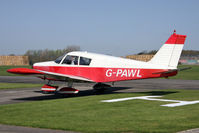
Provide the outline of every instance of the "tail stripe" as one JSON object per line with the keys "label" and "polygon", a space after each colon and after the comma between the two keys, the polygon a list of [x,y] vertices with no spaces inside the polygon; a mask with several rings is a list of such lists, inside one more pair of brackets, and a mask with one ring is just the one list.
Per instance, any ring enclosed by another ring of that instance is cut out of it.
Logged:
{"label": "tail stripe", "polygon": [[163,66],[170,67],[174,67],[176,68],[178,64],[179,59],[183,48],[186,37],[186,35],[181,35],[174,33],[170,36],[170,37],[160,49],[156,54],[149,62],[150,63]]}
{"label": "tail stripe", "polygon": [[175,33],[174,32],[172,36],[171,34],[171,37],[164,43],[167,44],[184,44],[186,37],[186,35],[179,35]]}

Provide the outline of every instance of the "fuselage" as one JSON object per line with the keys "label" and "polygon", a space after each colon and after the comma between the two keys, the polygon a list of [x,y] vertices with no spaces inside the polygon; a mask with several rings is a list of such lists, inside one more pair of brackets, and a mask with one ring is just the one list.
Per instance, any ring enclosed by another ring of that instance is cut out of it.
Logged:
{"label": "fuselage", "polygon": [[162,72],[174,69],[177,69],[173,67],[167,67],[159,65],[148,63],[150,62],[145,62],[128,59],[106,55],[78,51],[76,52],[71,52],[65,55],[61,58],[56,61],[50,61],[38,63],[33,64],[33,68],[42,72],[48,73],[51,75],[66,77],[75,77],[75,79],[85,80],[95,82],[110,82],[128,80],[144,79],[149,78],[153,78],[164,77],[173,76],[177,74],[177,71],[167,74],[160,73]]}

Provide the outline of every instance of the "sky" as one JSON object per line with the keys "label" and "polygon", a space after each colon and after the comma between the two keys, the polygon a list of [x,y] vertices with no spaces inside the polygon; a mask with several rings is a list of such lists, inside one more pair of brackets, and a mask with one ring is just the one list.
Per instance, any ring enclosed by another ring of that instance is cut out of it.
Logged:
{"label": "sky", "polygon": [[199,46],[198,42],[199,36],[199,0],[0,0],[0,55],[7,55],[11,54],[22,55],[28,50],[50,49],[54,50],[59,49],[63,49],[71,45],[75,45],[80,46],[81,50],[85,51],[112,55],[117,56],[123,56],[137,53],[146,50],[158,50],[161,46],[169,37],[176,28],[176,34],[182,34],[187,35],[187,39],[185,43],[184,49],[189,50],[199,50]]}

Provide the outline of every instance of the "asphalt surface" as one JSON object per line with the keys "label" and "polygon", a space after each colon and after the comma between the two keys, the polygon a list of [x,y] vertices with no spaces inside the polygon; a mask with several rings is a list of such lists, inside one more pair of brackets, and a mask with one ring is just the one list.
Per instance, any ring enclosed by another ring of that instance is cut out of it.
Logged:
{"label": "asphalt surface", "polygon": [[78,132],[66,131],[59,130],[43,129],[37,128],[25,127],[17,126],[1,125],[0,123],[0,133],[76,133]]}
{"label": "asphalt surface", "polygon": [[[153,90],[160,89],[198,89],[199,91],[199,82],[196,80],[186,80],[156,79],[147,79],[143,80],[136,80],[130,81],[116,82],[113,87],[105,91],[104,93],[114,93],[145,92],[149,92]],[[48,100],[53,99],[66,98],[59,95],[49,94],[42,94],[39,87],[35,88],[30,88],[16,89],[12,89],[0,90],[0,105],[3,104],[9,104],[23,102],[41,100]],[[34,77],[14,76],[0,76],[0,82],[7,83],[39,83],[44,84],[46,83],[42,80]],[[92,86],[93,88],[94,83],[74,83],[74,88],[81,90],[77,96],[85,96],[92,95],[94,94],[93,90]],[[60,84],[60,82],[56,82],[55,84]],[[175,92],[171,92],[169,93],[173,93]]]}
{"label": "asphalt surface", "polygon": [[[154,93],[153,89],[154,90],[165,89],[174,89],[176,90],[165,93],[161,94],[164,95],[171,93],[177,93],[176,89],[180,89],[199,90],[199,81],[197,80],[190,80],[158,79],[146,79],[144,80],[136,80],[130,81],[116,82],[113,87],[112,87],[104,92],[105,94],[108,93],[108,94],[113,93],[124,93],[137,92]],[[48,100],[53,99],[68,98],[59,95],[49,94],[42,94],[40,90],[40,87],[36,88],[30,88],[16,89],[12,89],[0,90],[0,106],[6,104],[13,104],[23,102],[33,101]],[[73,133],[71,132],[67,132],[63,131],[46,129],[32,128],[15,126],[1,125],[0,126],[0,133],[30,133],[35,132],[40,133]],[[42,80],[34,77],[14,76],[0,76],[0,83],[39,83],[44,84],[46,83]],[[92,88],[94,84],[95,83],[74,83],[74,88],[81,90],[77,96],[81,97],[82,96],[94,95],[96,93],[94,93]],[[199,132],[198,128],[190,131],[194,133]],[[189,133],[191,132],[189,131],[185,131],[182,133]],[[60,82],[55,83],[60,85]],[[159,94],[162,91],[158,91]]]}

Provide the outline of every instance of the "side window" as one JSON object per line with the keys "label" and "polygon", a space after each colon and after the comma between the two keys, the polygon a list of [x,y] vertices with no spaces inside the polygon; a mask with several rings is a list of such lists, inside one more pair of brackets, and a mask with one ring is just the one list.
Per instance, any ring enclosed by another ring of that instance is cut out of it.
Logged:
{"label": "side window", "polygon": [[65,59],[63,60],[62,64],[76,65],[78,65],[78,56],[73,56],[67,55]]}
{"label": "side window", "polygon": [[83,57],[80,57],[80,65],[90,65],[91,61],[91,59]]}

